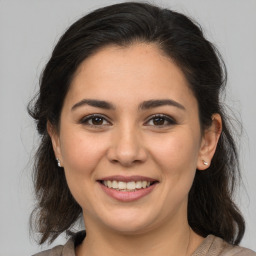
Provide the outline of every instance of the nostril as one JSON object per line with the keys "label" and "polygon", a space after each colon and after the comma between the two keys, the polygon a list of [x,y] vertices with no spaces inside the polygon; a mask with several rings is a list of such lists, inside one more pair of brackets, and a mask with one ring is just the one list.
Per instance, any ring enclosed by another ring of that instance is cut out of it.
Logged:
{"label": "nostril", "polygon": [[136,159],[132,158],[128,158],[122,157],[124,158],[113,158],[108,160],[113,164],[119,164],[123,166],[127,167],[134,166],[132,165],[137,164],[143,162],[143,161]]}
{"label": "nostril", "polygon": [[113,163],[118,163],[118,160],[114,159],[111,159],[110,162]]}

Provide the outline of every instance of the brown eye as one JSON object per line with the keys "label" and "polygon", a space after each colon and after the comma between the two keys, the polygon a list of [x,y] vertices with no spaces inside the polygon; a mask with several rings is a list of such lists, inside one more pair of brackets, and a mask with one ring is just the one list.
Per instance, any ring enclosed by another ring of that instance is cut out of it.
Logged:
{"label": "brown eye", "polygon": [[110,125],[110,122],[104,117],[100,115],[91,115],[84,117],[80,122],[81,124],[89,126],[99,126],[99,127],[103,126]]}
{"label": "brown eye", "polygon": [[170,126],[176,124],[176,121],[172,118],[169,116],[161,114],[157,114],[159,115],[155,115],[149,119],[148,120],[145,124],[147,126],[154,126],[165,127]]}
{"label": "brown eye", "polygon": [[160,117],[156,117],[154,118],[153,119],[153,124],[156,125],[164,125],[166,120],[164,119],[166,118]]}
{"label": "brown eye", "polygon": [[94,117],[92,118],[91,119],[91,123],[94,125],[102,125],[104,120],[102,117]]}

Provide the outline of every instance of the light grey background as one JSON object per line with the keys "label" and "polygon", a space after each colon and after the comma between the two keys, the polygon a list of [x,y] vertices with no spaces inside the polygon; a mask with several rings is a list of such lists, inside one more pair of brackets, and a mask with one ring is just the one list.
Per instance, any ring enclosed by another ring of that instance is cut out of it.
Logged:
{"label": "light grey background", "polygon": [[[104,5],[120,2],[107,0],[15,0],[0,0],[0,169],[1,173],[0,184],[0,203],[1,207],[0,216],[0,256],[13,256],[30,255],[41,250],[29,237],[28,224],[28,219],[34,203],[31,179],[31,168],[33,152],[37,144],[37,137],[32,120],[28,116],[26,112],[26,105],[37,89],[40,73],[48,58],[58,38],[69,25],[84,14]],[[208,38],[216,44],[223,56],[228,68],[229,79],[227,84],[229,85],[227,102],[235,112],[240,113],[245,130],[240,144],[242,169],[246,191],[242,187],[237,199],[247,222],[247,229],[242,245],[256,250],[256,199],[255,195],[256,173],[255,167],[256,151],[256,51],[256,0],[246,0],[162,0],[153,2],[182,12],[192,17],[200,23],[205,31]],[[56,243],[63,243],[65,239],[58,239]]]}

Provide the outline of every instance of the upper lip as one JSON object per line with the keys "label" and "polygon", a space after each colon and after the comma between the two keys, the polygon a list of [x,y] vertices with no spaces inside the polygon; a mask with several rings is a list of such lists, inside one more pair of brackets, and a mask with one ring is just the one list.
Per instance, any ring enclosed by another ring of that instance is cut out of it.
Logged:
{"label": "upper lip", "polygon": [[109,180],[110,181],[121,181],[125,182],[136,181],[146,181],[153,182],[158,180],[151,178],[148,177],[135,175],[136,176],[128,176],[116,175],[112,175],[114,176],[110,176],[99,179],[99,181]]}

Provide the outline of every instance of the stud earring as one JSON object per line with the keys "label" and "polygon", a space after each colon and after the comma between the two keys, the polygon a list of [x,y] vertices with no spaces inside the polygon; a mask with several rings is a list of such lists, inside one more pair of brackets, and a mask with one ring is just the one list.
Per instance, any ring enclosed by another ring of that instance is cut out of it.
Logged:
{"label": "stud earring", "polygon": [[203,164],[207,166],[209,165],[208,162],[207,163],[204,159],[203,162]]}
{"label": "stud earring", "polygon": [[62,167],[59,159],[57,157],[56,159],[58,167]]}

